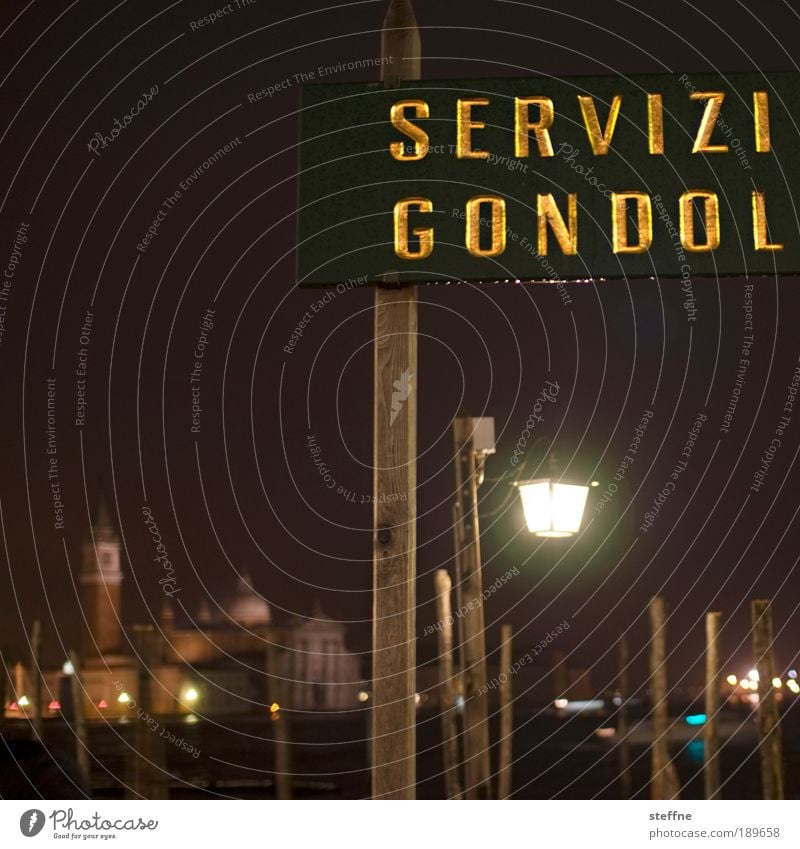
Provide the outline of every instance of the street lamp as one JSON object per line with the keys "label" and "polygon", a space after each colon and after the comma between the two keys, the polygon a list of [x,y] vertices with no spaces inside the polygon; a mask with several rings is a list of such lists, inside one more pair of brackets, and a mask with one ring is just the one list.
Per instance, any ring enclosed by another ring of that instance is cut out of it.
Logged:
{"label": "street lamp", "polygon": [[567,484],[548,478],[516,482],[522,502],[525,518],[529,531],[539,537],[554,538],[570,537],[579,531],[587,498],[589,486]]}

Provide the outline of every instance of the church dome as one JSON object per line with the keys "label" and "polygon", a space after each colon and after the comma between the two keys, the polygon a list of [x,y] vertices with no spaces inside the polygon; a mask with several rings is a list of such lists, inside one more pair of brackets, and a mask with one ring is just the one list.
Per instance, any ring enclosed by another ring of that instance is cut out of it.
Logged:
{"label": "church dome", "polygon": [[253,589],[249,575],[246,573],[240,576],[236,593],[226,606],[226,610],[230,618],[235,622],[249,628],[266,625],[271,621],[271,614],[269,606],[262,596]]}

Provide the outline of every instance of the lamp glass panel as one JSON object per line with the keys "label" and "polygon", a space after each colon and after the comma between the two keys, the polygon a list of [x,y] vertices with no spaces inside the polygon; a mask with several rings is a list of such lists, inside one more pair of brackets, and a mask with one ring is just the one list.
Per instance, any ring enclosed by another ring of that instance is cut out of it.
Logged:
{"label": "lamp glass panel", "polygon": [[567,535],[577,533],[580,528],[588,492],[588,487],[570,484],[552,483],[552,523],[551,530],[556,533]]}
{"label": "lamp glass panel", "polygon": [[525,519],[530,533],[539,533],[551,530],[550,493],[550,486],[549,481],[538,481],[519,485],[519,491],[522,502]]}

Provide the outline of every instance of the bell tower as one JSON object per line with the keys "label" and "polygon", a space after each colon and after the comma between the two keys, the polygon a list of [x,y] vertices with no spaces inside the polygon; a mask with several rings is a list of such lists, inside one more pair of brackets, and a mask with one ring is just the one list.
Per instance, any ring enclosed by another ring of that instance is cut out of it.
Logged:
{"label": "bell tower", "polygon": [[101,487],[97,508],[90,532],[83,544],[80,580],[80,593],[84,619],[82,642],[83,663],[91,663],[122,653],[121,593],[122,576],[120,542],[112,523]]}

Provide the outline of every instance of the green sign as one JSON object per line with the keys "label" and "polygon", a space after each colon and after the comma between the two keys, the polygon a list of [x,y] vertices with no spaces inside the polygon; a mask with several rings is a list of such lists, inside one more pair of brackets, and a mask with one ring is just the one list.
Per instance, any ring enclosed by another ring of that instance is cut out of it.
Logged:
{"label": "green sign", "polygon": [[800,196],[800,73],[740,74],[432,80],[388,88],[379,83],[305,86],[302,92],[297,267],[300,286],[328,286],[350,282],[543,281],[792,274],[800,272],[800,229],[794,195]]}

